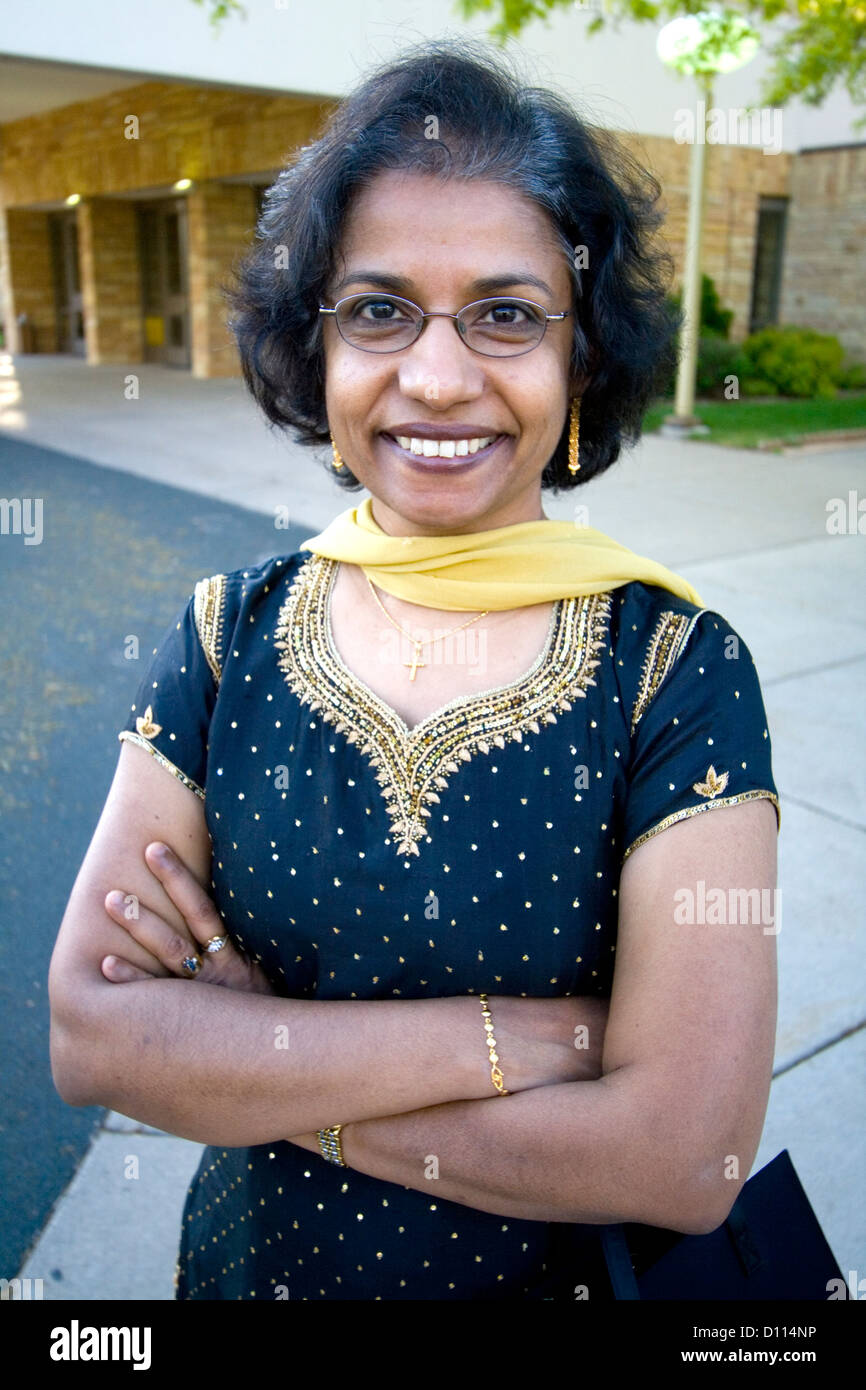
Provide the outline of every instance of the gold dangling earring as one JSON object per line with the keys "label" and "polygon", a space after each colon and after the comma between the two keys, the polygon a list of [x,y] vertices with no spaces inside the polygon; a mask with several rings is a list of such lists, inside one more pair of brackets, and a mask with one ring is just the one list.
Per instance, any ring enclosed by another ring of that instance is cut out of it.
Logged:
{"label": "gold dangling earring", "polygon": [[573,476],[580,469],[579,456],[579,428],[580,398],[576,397],[572,402],[570,413],[570,421],[568,455],[568,467],[570,472]]}
{"label": "gold dangling earring", "polygon": [[333,466],[335,470],[340,470],[345,466],[344,461],[341,456],[332,435],[331,436],[331,440],[333,455]]}

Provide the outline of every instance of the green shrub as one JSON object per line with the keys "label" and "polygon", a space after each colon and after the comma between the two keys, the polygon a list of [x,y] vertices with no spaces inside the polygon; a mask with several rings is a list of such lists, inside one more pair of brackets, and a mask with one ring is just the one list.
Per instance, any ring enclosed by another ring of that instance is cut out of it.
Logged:
{"label": "green shrub", "polygon": [[778,394],[772,382],[756,377],[750,377],[744,373],[740,381],[741,394],[745,396],[763,396],[772,397]]}
{"label": "green shrub", "polygon": [[[710,276],[704,273],[701,279],[700,334],[702,338],[712,336],[727,339],[734,316],[734,311],[722,308],[714,282]],[[682,292],[680,288],[669,298],[671,303],[678,311],[681,307]]]}
{"label": "green shrub", "polygon": [[786,326],[765,329],[748,337],[741,345],[743,363],[741,388],[748,394],[774,394],[798,397],[835,397],[838,380],[841,374],[844,350],[836,337],[817,333],[811,329]]}
{"label": "green shrub", "polygon": [[844,365],[839,374],[836,384],[842,389],[855,390],[866,388],[866,364],[859,362],[853,362]]}
{"label": "green shrub", "polygon": [[[710,335],[699,339],[696,378],[696,396],[724,398],[727,377],[733,375],[738,378],[738,391],[742,391],[742,381],[745,365],[739,344],[729,342],[723,338]],[[661,397],[670,397],[674,395],[676,384],[676,368],[662,385],[659,393]],[[773,389],[768,387],[768,394],[773,394]]]}
{"label": "green shrub", "polygon": [[[714,281],[706,274],[702,274],[700,332],[696,381],[696,394],[724,396],[724,378],[732,373],[738,375],[742,366],[739,347],[726,341],[735,312],[721,307]],[[660,397],[670,397],[675,393],[676,371],[675,366],[668,379],[661,382],[658,389]],[[679,314],[681,308],[681,288],[667,299],[672,308]],[[681,351],[681,338],[678,334],[677,352]]]}
{"label": "green shrub", "polygon": [[725,393],[726,379],[733,375],[737,378],[737,395],[744,372],[745,364],[739,344],[732,343],[718,336],[707,336],[699,339],[696,379],[696,394],[705,397],[723,397]]}

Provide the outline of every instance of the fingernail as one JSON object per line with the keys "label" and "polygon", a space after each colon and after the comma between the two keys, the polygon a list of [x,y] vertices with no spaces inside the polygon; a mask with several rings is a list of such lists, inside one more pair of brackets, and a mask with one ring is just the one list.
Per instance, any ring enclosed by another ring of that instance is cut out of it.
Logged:
{"label": "fingernail", "polygon": [[154,857],[159,864],[166,865],[170,862],[171,857],[171,853],[165,845],[158,842],[152,852]]}

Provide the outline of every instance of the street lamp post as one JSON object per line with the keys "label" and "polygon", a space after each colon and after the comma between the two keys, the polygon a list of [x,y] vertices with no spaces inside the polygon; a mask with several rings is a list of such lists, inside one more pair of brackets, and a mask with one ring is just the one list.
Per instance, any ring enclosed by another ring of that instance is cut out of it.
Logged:
{"label": "street lamp post", "polygon": [[710,77],[703,77],[698,80],[704,100],[703,109],[700,113],[700,130],[695,124],[695,137],[690,154],[688,215],[682,301],[683,317],[681,352],[677,373],[674,414],[664,421],[664,433],[677,435],[707,431],[694,414],[698,351],[700,334],[701,282],[701,259],[706,181],[706,113],[712,105],[712,91]]}
{"label": "street lamp post", "polygon": [[712,81],[714,74],[731,72],[753,59],[758,46],[757,35],[740,16],[733,12],[722,14],[708,11],[674,20],[662,29],[657,39],[657,51],[663,62],[680,72],[696,77],[703,102],[698,101],[698,117],[694,125],[689,174],[689,199],[682,300],[683,319],[681,349],[677,372],[674,415],[667,416],[662,426],[662,434],[680,438],[707,430],[694,413],[697,366],[700,332],[701,280],[701,253],[706,177],[707,116],[712,104]]}

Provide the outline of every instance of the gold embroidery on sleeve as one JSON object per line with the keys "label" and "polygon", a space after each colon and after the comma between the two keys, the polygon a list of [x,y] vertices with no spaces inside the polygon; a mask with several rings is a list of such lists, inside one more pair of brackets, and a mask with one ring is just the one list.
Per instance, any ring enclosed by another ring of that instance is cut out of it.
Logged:
{"label": "gold embroidery on sleeve", "polygon": [[162,730],[162,726],[154,722],[153,715],[152,706],[148,705],[143,716],[136,717],[136,728],[138,733],[145,739],[151,739],[156,737]]}
{"label": "gold embroidery on sleeve", "polygon": [[200,799],[205,800],[205,791],[184,773],[151,743],[143,735],[127,730],[123,730],[118,735],[119,741],[128,741],[143,748],[155,758],[157,762],[197,795]]}
{"label": "gold embroidery on sleeve", "polygon": [[221,660],[222,630],[226,588],[226,575],[219,574],[201,580],[196,584],[194,594],[194,614],[196,626],[202,648],[217,685],[220,683],[222,671]]}
{"label": "gold embroidery on sleeve", "polygon": [[693,784],[693,790],[699,795],[713,799],[724,791],[728,784],[729,778],[728,771],[718,774],[712,764],[707,770],[704,781]]}
{"label": "gold embroidery on sleeve", "polygon": [[631,720],[632,733],[672,667],[678,658],[699,614],[692,618],[687,615],[665,610],[660,615],[646,652]]}
{"label": "gold embroidery on sleeve", "polygon": [[777,818],[777,828],[780,822],[780,809],[778,796],[768,790],[760,789],[745,792],[717,801],[709,800],[693,807],[683,809],[668,816],[642,834],[628,847],[623,856],[623,861],[647,841],[674,824],[701,813],[758,799],[768,799],[773,803]]}

